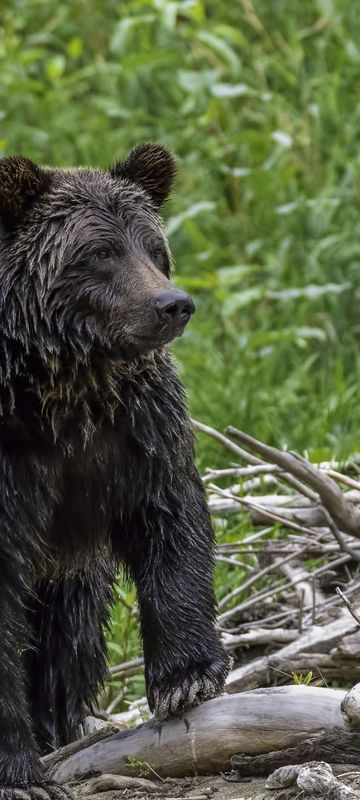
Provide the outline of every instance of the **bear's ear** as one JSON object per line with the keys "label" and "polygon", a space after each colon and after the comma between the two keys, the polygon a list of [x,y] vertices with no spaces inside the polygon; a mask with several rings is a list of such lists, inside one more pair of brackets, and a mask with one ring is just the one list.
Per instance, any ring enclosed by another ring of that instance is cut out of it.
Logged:
{"label": "bear's ear", "polygon": [[11,156],[0,159],[0,217],[2,217],[7,221],[15,221],[20,219],[28,206],[41,194],[49,187],[50,181],[50,173],[35,164],[30,160],[22,156]]}
{"label": "bear's ear", "polygon": [[173,185],[176,173],[176,164],[175,159],[171,152],[160,144],[145,144],[139,145],[132,150],[126,160],[117,162],[110,168],[110,173],[113,177],[122,178],[126,178],[143,188],[151,198],[153,203],[156,207],[160,207],[168,197]]}

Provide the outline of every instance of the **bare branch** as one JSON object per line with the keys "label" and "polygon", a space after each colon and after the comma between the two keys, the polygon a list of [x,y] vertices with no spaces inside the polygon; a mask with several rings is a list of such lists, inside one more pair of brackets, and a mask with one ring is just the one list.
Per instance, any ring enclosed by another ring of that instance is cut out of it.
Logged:
{"label": "bare branch", "polygon": [[357,623],[360,625],[360,615],[356,610],[351,602],[348,598],[341,590],[339,587],[336,587],[336,591],[343,601],[348,609],[350,613]]}
{"label": "bare branch", "polygon": [[360,538],[360,510],[347,500],[345,495],[333,480],[300,456],[285,452],[266,445],[245,433],[230,426],[226,429],[230,436],[240,441],[251,449],[259,453],[267,460],[290,472],[299,480],[311,487],[320,497],[324,506],[336,524],[341,530],[351,534],[356,538]]}

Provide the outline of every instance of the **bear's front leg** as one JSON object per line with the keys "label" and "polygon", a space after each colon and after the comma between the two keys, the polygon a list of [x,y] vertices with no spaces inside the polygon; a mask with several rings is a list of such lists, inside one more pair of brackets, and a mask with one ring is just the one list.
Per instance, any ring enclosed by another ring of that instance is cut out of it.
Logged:
{"label": "bear's front leg", "polygon": [[222,648],[215,630],[216,605],[213,582],[214,564],[214,536],[202,483],[192,466],[188,472],[169,477],[169,482],[147,507],[143,529],[137,529],[129,550],[132,556],[128,565],[137,585],[145,663],[145,671],[149,706],[160,719],[180,714],[186,709],[218,695],[223,691],[230,664],[230,658]]}

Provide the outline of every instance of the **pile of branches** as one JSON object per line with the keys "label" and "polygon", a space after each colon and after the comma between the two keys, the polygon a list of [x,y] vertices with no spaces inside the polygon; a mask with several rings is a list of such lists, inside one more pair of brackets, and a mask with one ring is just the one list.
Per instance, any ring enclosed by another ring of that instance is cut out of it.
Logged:
{"label": "pile of branches", "polygon": [[[356,609],[360,596],[360,481],[356,477],[360,471],[357,463],[347,463],[340,469],[337,463],[313,464],[300,455],[271,447],[232,427],[228,428],[226,436],[198,422],[194,422],[195,429],[213,437],[236,457],[238,463],[221,470],[207,470],[204,478],[209,490],[209,504],[213,515],[221,519],[240,512],[248,515],[255,532],[237,542],[219,545],[217,558],[248,575],[220,601],[218,627],[226,648],[232,651],[239,665],[230,675],[227,691],[236,692],[264,686],[306,679],[325,685],[335,681],[344,687],[360,679],[360,616]],[[230,479],[232,485],[224,490],[222,483]]]}
{"label": "pile of branches", "polygon": [[[347,687],[360,680],[360,614],[355,610],[360,601],[360,464],[350,462],[340,466],[337,462],[314,464],[297,454],[271,447],[232,427],[225,434],[194,420],[194,428],[216,440],[232,457],[229,467],[222,469],[207,469],[203,478],[209,492],[209,506],[216,524],[221,524],[232,515],[246,515],[252,532],[240,540],[219,544],[216,558],[233,572],[238,570],[239,578],[231,580],[236,587],[220,600],[217,626],[224,645],[233,654],[236,667],[229,676],[227,690],[234,692],[306,680],[321,685],[336,684]],[[143,669],[143,660],[138,658],[111,668],[110,678],[128,680]],[[130,711],[112,717],[127,724],[146,718],[146,703],[143,697]],[[112,713],[116,702],[116,697],[106,710]]]}

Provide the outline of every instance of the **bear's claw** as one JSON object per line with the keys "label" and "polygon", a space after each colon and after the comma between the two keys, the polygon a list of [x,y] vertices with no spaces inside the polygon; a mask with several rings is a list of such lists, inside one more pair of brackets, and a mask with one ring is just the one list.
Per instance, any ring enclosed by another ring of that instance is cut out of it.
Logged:
{"label": "bear's claw", "polygon": [[158,719],[163,720],[169,717],[179,716],[186,710],[217,696],[224,690],[226,677],[230,666],[230,659],[226,655],[224,660],[213,663],[204,669],[199,668],[191,670],[183,676],[172,676],[166,680],[162,680],[157,685],[155,680],[149,694],[149,705]]}
{"label": "bear's claw", "polygon": [[24,787],[0,786],[0,800],[74,800],[74,797],[71,791],[66,787],[50,782],[40,784],[32,785]]}

